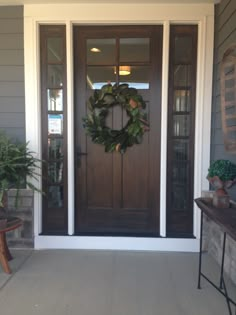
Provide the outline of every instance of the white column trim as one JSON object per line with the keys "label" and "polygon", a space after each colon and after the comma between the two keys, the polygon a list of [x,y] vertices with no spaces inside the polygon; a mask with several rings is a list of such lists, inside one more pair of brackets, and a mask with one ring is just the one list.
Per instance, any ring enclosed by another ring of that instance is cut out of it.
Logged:
{"label": "white column trim", "polygon": [[66,34],[67,56],[67,134],[68,156],[67,154],[68,162],[68,234],[73,236],[74,232],[74,209],[75,205],[74,200],[75,196],[74,189],[74,181],[75,177],[74,172],[75,172],[74,161],[74,102],[73,77],[73,33],[72,24],[69,20],[66,23]]}
{"label": "white column trim", "polygon": [[[25,119],[26,137],[26,141],[29,142],[29,147],[31,151],[35,152],[37,157],[41,159],[41,137],[40,133],[41,119],[41,113],[39,103],[39,86],[38,79],[39,75],[37,44],[38,40],[37,27],[37,23],[35,23],[34,19],[30,17],[26,17],[24,20],[24,63],[25,85]],[[42,232],[42,203],[40,193],[34,192],[34,234],[37,235]],[[33,184],[38,188],[41,189],[42,182],[41,180],[41,176],[39,176],[38,180],[32,180]],[[37,172],[41,174],[41,170]]]}
{"label": "white column trim", "polygon": [[[206,178],[210,160],[211,130],[211,115],[213,68],[213,59],[214,37],[214,16],[206,16],[199,23],[198,52],[197,84],[195,128],[195,156],[194,179],[194,198],[200,197],[202,190],[206,190],[209,189],[209,184]],[[194,205],[194,234],[198,239],[200,236],[200,213],[195,203]]]}
{"label": "white column trim", "polygon": [[169,46],[170,24],[168,20],[163,23],[163,56],[162,79],[162,92],[161,115],[161,152],[160,175],[160,235],[164,238],[166,235],[166,183],[167,161],[167,129],[168,107],[168,88],[169,66]]}

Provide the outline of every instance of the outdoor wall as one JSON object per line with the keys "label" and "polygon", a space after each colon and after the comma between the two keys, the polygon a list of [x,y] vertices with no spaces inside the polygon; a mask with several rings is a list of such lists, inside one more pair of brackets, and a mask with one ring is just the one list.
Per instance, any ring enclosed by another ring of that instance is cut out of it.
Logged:
{"label": "outdoor wall", "polygon": [[25,140],[25,109],[24,86],[24,61],[23,38],[23,6],[0,6],[0,129],[6,130],[7,134],[21,141]]}
{"label": "outdoor wall", "polygon": [[[212,114],[211,160],[224,159],[230,160],[236,163],[236,154],[230,154],[225,151],[223,140],[223,136],[221,118],[221,106],[220,83],[220,67],[222,58],[225,51],[232,43],[236,43],[236,0],[222,0],[221,3],[215,6],[215,43],[214,66],[214,70]],[[223,235],[218,226],[209,220],[206,220],[204,227],[204,231],[205,249],[220,263],[221,259],[222,249]],[[236,242],[229,237],[227,239],[225,262],[225,271],[236,284]],[[228,191],[232,199],[236,201],[236,188],[235,186]]]}
{"label": "outdoor wall", "polygon": [[[214,65],[213,84],[212,123],[211,160],[223,159],[227,159],[236,162],[236,154],[230,154],[226,152],[224,147],[223,140],[223,136],[221,118],[221,106],[220,83],[220,67],[224,52],[232,43],[236,43],[236,0],[222,0],[221,3],[215,6],[215,44]],[[236,200],[236,186],[235,186],[229,190],[229,192],[233,199]]]}

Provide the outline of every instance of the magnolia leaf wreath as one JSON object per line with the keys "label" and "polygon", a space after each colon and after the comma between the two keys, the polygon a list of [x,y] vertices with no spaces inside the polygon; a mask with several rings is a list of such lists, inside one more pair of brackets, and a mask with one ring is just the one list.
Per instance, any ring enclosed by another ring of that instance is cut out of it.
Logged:
{"label": "magnolia leaf wreath", "polygon": [[[147,120],[147,114],[142,111],[146,108],[146,104],[142,97],[135,88],[131,88],[128,84],[112,85],[108,83],[99,90],[95,90],[93,96],[91,96],[87,102],[87,105],[90,111],[83,119],[84,125],[86,132],[94,143],[105,145],[105,152],[110,152],[117,151],[123,154],[127,148],[142,142],[142,138],[145,132],[149,130],[149,124]],[[109,111],[113,106],[120,106],[125,109],[129,119],[125,126],[119,130],[112,129],[106,126],[106,118]]]}

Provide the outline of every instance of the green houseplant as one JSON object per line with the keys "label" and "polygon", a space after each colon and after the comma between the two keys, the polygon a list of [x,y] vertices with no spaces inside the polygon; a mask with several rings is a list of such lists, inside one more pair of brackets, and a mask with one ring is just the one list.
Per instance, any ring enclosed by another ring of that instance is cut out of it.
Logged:
{"label": "green houseplant", "polygon": [[226,207],[229,206],[229,198],[228,194],[226,190],[232,186],[236,183],[236,164],[235,164],[228,160],[220,159],[215,161],[209,166],[207,178],[211,184],[216,190],[214,195],[213,202],[215,206],[220,206],[222,203],[222,207]]}
{"label": "green houseplant", "polygon": [[2,209],[0,216],[4,216],[4,208],[6,208],[6,194],[8,190],[12,188],[16,189],[16,206],[17,206],[19,194],[19,190],[27,185],[31,190],[41,191],[31,182],[32,178],[37,180],[38,176],[38,171],[41,166],[41,160],[35,157],[33,152],[28,149],[28,143],[21,143],[12,141],[4,132],[0,132],[0,206]]}

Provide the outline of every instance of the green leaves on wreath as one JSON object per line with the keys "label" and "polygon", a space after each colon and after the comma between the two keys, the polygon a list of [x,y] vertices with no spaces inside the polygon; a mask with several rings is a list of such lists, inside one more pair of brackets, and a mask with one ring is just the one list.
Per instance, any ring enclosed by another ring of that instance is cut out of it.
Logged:
{"label": "green leaves on wreath", "polygon": [[[94,143],[105,145],[105,151],[108,152],[118,151],[123,154],[127,148],[135,144],[141,143],[143,134],[149,129],[149,124],[147,120],[147,115],[141,110],[146,107],[146,104],[142,97],[135,88],[130,88],[128,84],[113,85],[109,84],[103,86],[100,90],[95,90],[93,95],[88,100],[87,105],[90,111],[83,119],[84,125],[86,132]],[[106,126],[106,118],[111,107],[117,105],[123,107],[126,111],[129,119],[126,125],[120,130],[115,130]]]}

